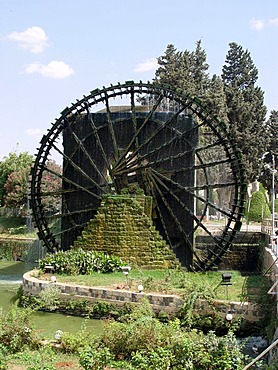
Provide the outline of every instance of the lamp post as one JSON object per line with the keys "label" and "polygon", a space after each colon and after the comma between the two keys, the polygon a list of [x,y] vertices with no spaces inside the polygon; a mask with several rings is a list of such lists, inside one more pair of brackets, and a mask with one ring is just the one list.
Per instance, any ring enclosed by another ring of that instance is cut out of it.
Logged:
{"label": "lamp post", "polygon": [[[271,240],[272,248],[274,251],[277,256],[277,243],[274,242],[276,241],[275,230],[275,175],[277,171],[275,168],[275,158],[273,154],[272,157],[272,168],[270,168],[270,171],[272,175],[272,229],[272,233]],[[275,247],[274,245],[275,244]]]}
{"label": "lamp post", "polygon": [[[274,247],[274,245],[275,239],[276,241],[275,230],[275,173],[276,175],[277,171],[275,168],[275,157],[273,153],[272,155],[272,164],[267,164],[266,163],[265,168],[269,170],[272,175],[272,183],[271,188],[272,198],[271,196],[272,203],[272,207],[271,214],[272,212],[271,227],[271,248],[276,255],[277,257],[277,244],[276,242]],[[262,159],[264,159],[267,154],[269,154],[269,152],[267,152],[263,155]]]}

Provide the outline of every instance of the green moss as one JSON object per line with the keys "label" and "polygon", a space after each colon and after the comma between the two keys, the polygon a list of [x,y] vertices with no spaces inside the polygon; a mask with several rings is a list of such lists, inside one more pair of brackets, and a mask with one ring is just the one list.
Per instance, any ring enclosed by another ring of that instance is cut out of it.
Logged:
{"label": "green moss", "polygon": [[[92,249],[98,251],[105,251],[119,256],[128,263],[132,263],[138,266],[144,266],[148,265],[150,269],[153,265],[159,268],[165,268],[165,266],[174,268],[180,266],[174,253],[160,235],[153,225],[150,218],[152,199],[148,197],[121,194],[118,196],[106,196],[103,200],[97,214],[94,219],[89,222],[87,228],[83,231],[82,235],[74,244],[74,248]],[[152,256],[157,256],[158,260],[154,260]],[[149,214],[148,216],[145,212],[145,208]]]}

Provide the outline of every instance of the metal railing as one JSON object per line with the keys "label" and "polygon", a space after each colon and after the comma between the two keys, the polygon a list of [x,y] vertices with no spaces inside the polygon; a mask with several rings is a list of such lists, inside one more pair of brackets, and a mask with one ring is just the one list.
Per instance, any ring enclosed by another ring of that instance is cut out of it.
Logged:
{"label": "metal railing", "polygon": [[[263,234],[267,234],[271,236],[273,231],[272,229],[273,225],[273,220],[270,218],[265,218],[267,219],[263,219],[261,225],[261,231]],[[274,219],[274,229],[277,230],[278,230],[278,219]]]}
{"label": "metal railing", "polygon": [[278,339],[276,339],[273,343],[262,352],[254,359],[242,369],[245,370],[252,368],[250,367],[252,366],[268,353],[268,352],[276,346],[277,346],[278,342]]}
{"label": "metal railing", "polygon": [[271,218],[273,219],[267,218],[269,219],[263,219],[261,225],[261,233],[262,233],[269,236],[269,246],[272,250],[275,255],[278,256],[278,220],[277,216],[273,217]]}

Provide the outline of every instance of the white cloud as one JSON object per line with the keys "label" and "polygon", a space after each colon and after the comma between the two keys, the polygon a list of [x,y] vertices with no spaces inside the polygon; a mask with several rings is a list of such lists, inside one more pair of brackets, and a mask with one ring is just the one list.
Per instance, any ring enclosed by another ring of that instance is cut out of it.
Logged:
{"label": "white cloud", "polygon": [[28,50],[33,53],[40,53],[45,50],[46,47],[48,47],[48,38],[45,32],[41,27],[33,26],[32,26],[21,32],[13,32],[8,35],[7,38],[18,43],[21,47]]}
{"label": "white cloud", "polygon": [[266,20],[260,19],[254,19],[254,18],[249,22],[252,29],[259,31],[266,27],[267,26],[278,26],[278,18],[270,18]]}
{"label": "white cloud", "polygon": [[254,19],[250,20],[250,25],[252,29],[260,31],[261,30],[265,27],[265,21],[260,19],[256,19],[252,18]]}
{"label": "white cloud", "polygon": [[24,132],[26,133],[28,137],[39,138],[43,136],[44,133],[45,135],[45,131],[41,129],[35,128],[32,128],[28,129]]}
{"label": "white cloud", "polygon": [[272,18],[268,20],[269,24],[274,26],[278,26],[278,18]]}
{"label": "white cloud", "polygon": [[145,72],[149,71],[154,70],[157,68],[157,59],[155,58],[151,58],[141,63],[137,64],[135,68],[135,72]]}
{"label": "white cloud", "polygon": [[37,62],[29,64],[26,68],[26,73],[30,74],[34,73],[38,73],[46,77],[57,79],[63,79],[68,77],[74,73],[74,71],[69,65],[62,61],[52,61],[46,65],[38,63]]}

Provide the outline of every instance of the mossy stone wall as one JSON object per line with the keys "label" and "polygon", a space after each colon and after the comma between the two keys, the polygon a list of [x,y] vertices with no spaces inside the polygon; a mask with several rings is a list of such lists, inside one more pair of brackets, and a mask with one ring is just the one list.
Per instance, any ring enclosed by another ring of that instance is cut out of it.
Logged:
{"label": "mossy stone wall", "polygon": [[146,214],[145,210],[150,214],[149,210],[150,208],[151,197],[140,196],[120,195],[113,196],[112,195],[104,198],[95,217],[89,221],[88,225],[74,243],[74,248],[82,248],[86,250],[92,250],[99,251],[119,256],[127,263],[133,266],[149,269],[168,268],[174,268],[180,266],[175,254],[163,239],[153,225],[151,217]]}

